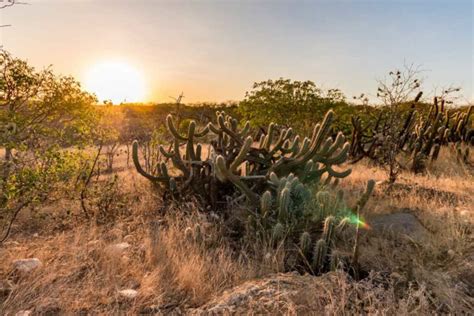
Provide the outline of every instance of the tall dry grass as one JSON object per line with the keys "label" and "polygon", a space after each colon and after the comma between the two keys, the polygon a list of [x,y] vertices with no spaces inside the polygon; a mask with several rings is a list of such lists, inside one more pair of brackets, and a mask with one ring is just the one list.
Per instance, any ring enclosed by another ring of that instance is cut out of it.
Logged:
{"label": "tall dry grass", "polygon": [[[0,247],[0,283],[9,280],[13,285],[11,293],[0,298],[0,314],[12,315],[21,310],[32,310],[37,314],[71,314],[76,313],[107,314],[124,314],[186,312],[212,301],[219,302],[222,292],[246,282],[256,285],[282,271],[284,254],[269,247],[257,245],[247,251],[233,247],[223,231],[221,220],[200,215],[193,203],[171,206],[164,213],[160,196],[152,193],[148,184],[130,169],[120,172],[120,187],[127,200],[127,212],[121,212],[104,224],[60,216],[66,207],[79,215],[80,208],[63,202],[42,211],[46,216],[33,219],[26,212],[16,224],[10,240]],[[300,282],[294,278],[296,295],[286,297],[278,307],[286,314],[308,313],[321,309],[327,314],[355,313],[384,314],[399,314],[466,313],[473,307],[472,292],[474,288],[473,264],[474,258],[473,239],[474,181],[469,169],[458,165],[450,152],[446,151],[424,176],[402,172],[399,182],[391,191],[379,183],[364,213],[368,222],[378,215],[402,211],[414,214],[429,232],[429,237],[419,241],[392,233],[371,231],[363,232],[361,266],[371,275],[366,279],[356,282],[343,273],[316,278],[307,276]],[[353,166],[354,172],[339,185],[353,202],[370,178],[381,182],[386,178],[385,171],[362,162]],[[43,266],[28,274],[21,275],[13,271],[11,262],[15,259],[37,257],[43,262]],[[185,232],[198,224],[202,229],[202,238],[191,238]],[[124,298],[118,292],[124,289],[134,289],[139,292],[135,299]],[[123,251],[114,251],[112,245],[122,242],[128,242],[131,246]],[[353,241],[350,237],[340,245],[342,251],[350,251]],[[256,298],[249,303],[250,313],[257,310],[261,302]],[[325,291],[321,292],[321,284],[326,284]]]}

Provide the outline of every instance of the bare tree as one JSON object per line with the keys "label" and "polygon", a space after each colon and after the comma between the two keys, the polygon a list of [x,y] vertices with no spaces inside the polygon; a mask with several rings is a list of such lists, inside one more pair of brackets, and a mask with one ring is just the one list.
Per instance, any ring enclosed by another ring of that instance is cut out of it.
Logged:
{"label": "bare tree", "polygon": [[[0,0],[0,9],[3,9],[14,6],[15,5],[24,5],[28,4],[26,2],[22,2],[15,0]],[[8,27],[12,25],[10,24],[2,24],[4,25],[0,25],[0,27]]]}

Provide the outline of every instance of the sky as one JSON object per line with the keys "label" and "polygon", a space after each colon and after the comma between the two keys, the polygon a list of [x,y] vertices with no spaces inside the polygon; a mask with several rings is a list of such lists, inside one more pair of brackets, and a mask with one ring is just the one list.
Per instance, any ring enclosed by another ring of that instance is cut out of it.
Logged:
{"label": "sky", "polygon": [[94,65],[117,59],[141,74],[146,93],[142,101],[167,102],[184,91],[185,102],[241,100],[254,82],[282,77],[297,80],[311,80],[323,88],[339,88],[349,97],[363,93],[375,96],[377,85],[376,80],[383,78],[390,70],[412,63],[424,70],[419,76],[425,79],[424,90],[429,94],[451,85],[461,87],[465,101],[474,101],[473,1],[448,0],[296,1],[190,1],[25,0],[29,5],[20,5],[0,10],[0,24],[12,24],[0,29],[0,45],[15,56],[26,59],[38,69],[52,64],[55,72],[76,77],[79,81],[84,82]]}

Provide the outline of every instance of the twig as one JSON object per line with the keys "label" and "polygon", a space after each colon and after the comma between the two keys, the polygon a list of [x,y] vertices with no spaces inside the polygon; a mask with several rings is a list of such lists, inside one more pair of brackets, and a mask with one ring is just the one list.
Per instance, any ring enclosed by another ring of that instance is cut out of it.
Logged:
{"label": "twig", "polygon": [[87,190],[87,188],[90,182],[96,165],[102,150],[103,144],[101,141],[95,158],[92,166],[90,170],[87,178],[81,191],[80,196],[81,208],[83,211],[87,220],[90,218],[89,213],[86,206],[85,201]]}
{"label": "twig", "polygon": [[31,202],[24,202],[20,204],[15,211],[8,225],[6,232],[3,237],[0,241],[0,245],[1,244],[9,237],[13,223],[21,210],[29,204]]}

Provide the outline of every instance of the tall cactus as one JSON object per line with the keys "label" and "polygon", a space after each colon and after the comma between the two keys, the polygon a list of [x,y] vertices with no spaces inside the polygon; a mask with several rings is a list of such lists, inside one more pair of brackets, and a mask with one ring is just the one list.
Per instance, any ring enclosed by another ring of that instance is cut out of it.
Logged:
{"label": "tall cactus", "polygon": [[[170,161],[177,176],[172,176],[167,163],[160,165],[156,174],[150,174],[141,167],[138,154],[138,143],[134,141],[132,155],[134,164],[140,175],[170,191],[170,180],[174,181],[176,193],[182,196],[188,191],[198,195],[207,204],[216,207],[230,196],[235,199],[233,187],[237,189],[254,207],[258,206],[261,195],[266,191],[267,183],[272,173],[279,177],[286,177],[292,174],[303,183],[313,183],[336,184],[340,179],[349,175],[352,170],[336,171],[333,167],[346,162],[349,146],[340,132],[334,140],[329,135],[330,126],[334,119],[334,113],[329,111],[321,123],[316,125],[311,138],[296,136],[291,128],[282,128],[270,122],[267,133],[257,145],[248,121],[240,129],[238,120],[223,112],[216,112],[216,120],[198,131],[196,122],[191,121],[186,135],[181,135],[170,114],[166,120],[166,127],[173,140],[168,148],[160,146],[160,152],[165,161]],[[202,156],[202,145],[198,141],[207,136],[206,142],[210,143],[210,155],[206,158]],[[282,207],[282,216],[286,210]]]}
{"label": "tall cactus", "polygon": [[[265,241],[274,246],[292,244],[300,248],[304,258],[311,271],[318,273],[325,271],[329,264],[337,228],[341,219],[331,215],[340,212],[345,208],[341,204],[342,194],[333,195],[328,191],[351,173],[350,169],[336,171],[335,167],[344,163],[347,159],[350,146],[341,132],[334,138],[330,137],[330,127],[334,119],[334,113],[329,111],[321,123],[316,125],[310,138],[296,135],[291,128],[283,128],[270,122],[265,134],[257,142],[248,122],[241,124],[234,118],[222,112],[217,112],[215,121],[198,130],[197,125],[194,121],[190,122],[186,135],[179,133],[179,128],[175,126],[172,116],[168,116],[166,122],[167,128],[173,139],[167,150],[163,145],[159,147],[163,160],[156,169],[156,174],[147,173],[140,165],[137,141],[133,143],[133,161],[139,174],[143,176],[175,197],[184,196],[189,192],[201,199],[207,209],[215,210],[221,205],[226,206],[229,201],[248,201],[245,205],[249,212],[243,221],[247,232],[247,237]],[[208,157],[202,154],[203,145],[198,142],[204,138],[209,145]],[[361,200],[366,201],[367,195]]]}
{"label": "tall cactus", "polygon": [[[382,111],[378,117],[373,123],[363,126],[361,119],[356,117],[352,119],[353,130],[350,152],[353,163],[365,157],[382,165],[387,165],[387,160],[404,153],[408,155],[410,164],[402,166],[416,173],[424,171],[427,160],[435,161],[439,156],[442,146],[448,143],[463,141],[467,142],[474,141],[473,133],[470,129],[469,122],[472,111],[472,106],[466,111],[450,110],[446,107],[444,98],[434,97],[433,102],[429,107],[427,114],[420,113],[414,108],[422,95],[420,91],[414,100],[410,109],[406,112],[400,111],[397,115],[405,116],[404,120],[393,120]],[[395,138],[396,147],[391,149],[391,156],[387,158],[387,151],[384,147],[388,140]]]}

